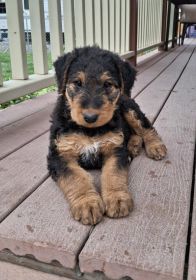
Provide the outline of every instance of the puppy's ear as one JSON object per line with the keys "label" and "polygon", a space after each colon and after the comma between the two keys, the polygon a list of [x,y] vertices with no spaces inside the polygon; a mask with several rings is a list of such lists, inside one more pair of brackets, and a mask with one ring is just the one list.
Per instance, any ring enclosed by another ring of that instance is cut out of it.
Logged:
{"label": "puppy's ear", "polygon": [[130,91],[133,86],[136,76],[137,71],[136,70],[128,61],[121,61],[120,70],[121,74],[122,86],[121,84],[123,93],[127,95],[128,96],[130,96],[131,92]]}
{"label": "puppy's ear", "polygon": [[73,51],[72,53],[68,53],[58,58],[53,64],[54,68],[55,68],[57,84],[58,86],[58,93],[64,93],[66,85],[67,80],[67,76],[69,68],[71,64],[76,57],[75,53]]}

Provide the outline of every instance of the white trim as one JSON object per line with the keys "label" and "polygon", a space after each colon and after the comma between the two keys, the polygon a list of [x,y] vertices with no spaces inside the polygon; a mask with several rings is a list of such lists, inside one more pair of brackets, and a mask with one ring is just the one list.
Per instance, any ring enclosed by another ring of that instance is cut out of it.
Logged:
{"label": "white trim", "polygon": [[30,75],[28,80],[13,80],[5,81],[2,88],[0,88],[0,103],[4,103],[8,101],[25,95],[47,87],[53,84],[55,84],[54,72],[52,70],[48,72],[50,73],[45,75],[40,75],[36,74]]}

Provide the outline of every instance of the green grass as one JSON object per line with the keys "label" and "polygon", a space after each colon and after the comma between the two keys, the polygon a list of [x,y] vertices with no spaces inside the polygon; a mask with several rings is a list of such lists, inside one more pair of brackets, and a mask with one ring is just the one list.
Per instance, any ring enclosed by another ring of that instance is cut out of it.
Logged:
{"label": "green grass", "polygon": [[[55,90],[56,87],[53,85],[51,86],[32,93],[18,98],[2,104],[0,104],[0,110],[4,109],[12,105],[17,104],[25,100],[31,99],[41,95],[45,94],[54,90]],[[11,64],[9,51],[4,53],[0,53],[0,60],[2,68],[3,80],[6,81],[12,79],[11,72]],[[27,62],[28,74],[30,75],[34,73],[33,60],[33,58],[32,53],[28,53],[27,56]],[[52,64],[51,55],[52,54],[48,53],[48,66],[50,70],[52,68]]]}

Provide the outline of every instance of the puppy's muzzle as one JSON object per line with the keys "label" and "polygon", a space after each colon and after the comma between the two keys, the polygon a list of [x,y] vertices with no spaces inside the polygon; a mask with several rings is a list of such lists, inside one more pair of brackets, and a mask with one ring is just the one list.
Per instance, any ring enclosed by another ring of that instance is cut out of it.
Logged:
{"label": "puppy's muzzle", "polygon": [[97,121],[98,117],[98,115],[96,114],[86,113],[82,116],[84,116],[84,120],[88,123],[93,123]]}

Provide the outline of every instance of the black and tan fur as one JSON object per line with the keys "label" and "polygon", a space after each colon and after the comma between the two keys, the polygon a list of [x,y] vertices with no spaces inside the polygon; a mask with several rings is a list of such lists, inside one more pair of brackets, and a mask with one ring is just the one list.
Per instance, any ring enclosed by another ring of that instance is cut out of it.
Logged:
{"label": "black and tan fur", "polygon": [[[110,217],[120,217],[127,216],[133,207],[133,202],[128,189],[128,155],[133,157],[139,154],[143,141],[148,156],[157,160],[162,159],[166,154],[166,147],[149,121],[141,111],[138,105],[130,97],[130,91],[135,80],[136,70],[127,62],[121,60],[119,56],[108,51],[103,50],[97,47],[85,47],[76,49],[72,52],[60,57],[54,64],[57,79],[59,96],[52,118],[48,164],[49,171],[52,177],[63,191],[70,205],[71,212],[76,220],[80,220],[84,224],[96,224],[101,220],[104,213]],[[101,183],[101,195],[96,192],[90,174],[85,170],[102,168]]]}

